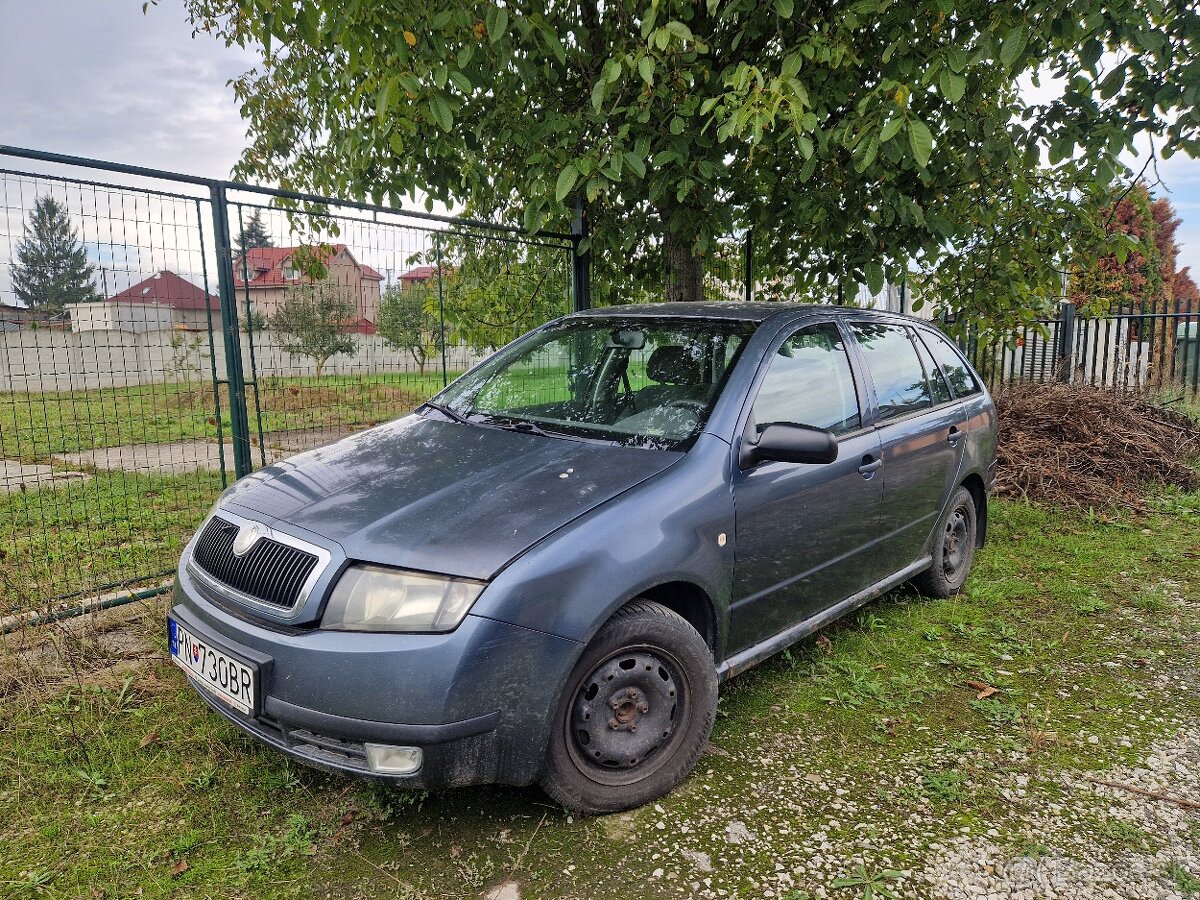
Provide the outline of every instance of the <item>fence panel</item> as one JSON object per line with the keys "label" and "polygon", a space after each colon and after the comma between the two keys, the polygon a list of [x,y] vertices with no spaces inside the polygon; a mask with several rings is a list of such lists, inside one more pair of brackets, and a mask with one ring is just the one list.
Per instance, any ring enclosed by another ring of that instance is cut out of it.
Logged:
{"label": "fence panel", "polygon": [[400,214],[325,205],[319,216],[298,215],[256,198],[230,203],[231,234],[265,245],[240,248],[234,252],[234,273],[255,465],[262,465],[406,413],[484,356],[533,327],[570,310],[569,274],[571,242],[562,240],[535,240],[464,225],[437,227]]}
{"label": "fence panel", "polygon": [[[564,235],[529,237],[507,227],[149,171],[20,151],[16,155],[119,173],[118,183],[0,169],[4,208],[0,232],[0,630],[20,623],[12,613],[60,614],[137,589],[161,589],[174,569],[182,543],[234,475],[406,413],[493,349],[572,307],[573,239]],[[170,190],[138,186],[143,177],[166,183]]]}
{"label": "fence panel", "polygon": [[[159,583],[172,572],[181,543],[229,479],[225,451],[227,397],[222,396],[216,349],[207,322],[215,313],[204,230],[212,215],[205,197],[4,170],[0,174],[3,209],[0,225],[0,613],[49,607],[76,597]],[[177,309],[198,327],[179,331],[172,316]]]}
{"label": "fence panel", "polygon": [[1165,402],[1194,401],[1200,396],[1200,312],[1180,309],[1155,312],[1115,312],[1108,316],[1085,315],[1065,306],[1058,318],[1042,319],[1010,331],[971,335],[961,344],[978,371],[993,390],[1008,382],[1059,380],[1125,392],[1148,392]]}

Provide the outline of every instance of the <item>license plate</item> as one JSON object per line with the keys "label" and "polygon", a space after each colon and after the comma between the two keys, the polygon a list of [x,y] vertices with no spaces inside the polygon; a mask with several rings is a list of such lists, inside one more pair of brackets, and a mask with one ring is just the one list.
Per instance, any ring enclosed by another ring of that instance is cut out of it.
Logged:
{"label": "license plate", "polygon": [[170,658],[185,671],[199,685],[221,701],[247,715],[254,714],[256,670],[194,635],[173,619],[169,619]]}

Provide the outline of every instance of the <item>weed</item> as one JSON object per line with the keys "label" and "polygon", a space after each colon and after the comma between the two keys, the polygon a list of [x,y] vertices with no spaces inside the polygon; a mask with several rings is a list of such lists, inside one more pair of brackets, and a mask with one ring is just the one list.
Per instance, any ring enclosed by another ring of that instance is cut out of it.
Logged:
{"label": "weed", "polygon": [[972,700],[969,705],[981,714],[991,723],[995,725],[1014,723],[1021,720],[1021,710],[1016,706],[994,697],[988,697],[983,699]]}
{"label": "weed", "polygon": [[1194,896],[1200,893],[1200,877],[1195,876],[1176,862],[1172,862],[1167,869],[1166,875],[1176,886],[1180,892],[1186,896]]}
{"label": "weed", "polygon": [[963,797],[967,778],[963,773],[950,769],[948,770],[931,770],[922,775],[922,782],[926,795],[932,800],[939,802],[956,802]]}
{"label": "weed", "polygon": [[861,888],[861,900],[872,900],[876,897],[895,898],[896,894],[885,885],[889,882],[899,881],[904,877],[904,873],[893,870],[874,871],[869,873],[862,864],[858,864],[850,876],[841,877],[833,881],[831,886],[835,888]]}

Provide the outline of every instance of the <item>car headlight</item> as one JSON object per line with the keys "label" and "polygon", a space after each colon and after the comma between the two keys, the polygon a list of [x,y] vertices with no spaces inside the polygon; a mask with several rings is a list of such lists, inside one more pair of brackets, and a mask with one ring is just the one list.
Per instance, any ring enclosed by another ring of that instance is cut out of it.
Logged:
{"label": "car headlight", "polygon": [[336,584],[323,615],[322,628],[336,630],[378,632],[450,632],[459,625],[486,585],[481,582],[405,571],[378,566],[361,564],[349,567]]}

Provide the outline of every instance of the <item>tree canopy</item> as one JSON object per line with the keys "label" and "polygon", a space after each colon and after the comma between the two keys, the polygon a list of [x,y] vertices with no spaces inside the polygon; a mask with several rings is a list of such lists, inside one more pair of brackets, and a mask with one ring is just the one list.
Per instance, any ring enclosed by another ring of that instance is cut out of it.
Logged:
{"label": "tree canopy", "polygon": [[1192,310],[1197,290],[1188,268],[1178,268],[1178,246],[1175,235],[1181,222],[1167,197],[1154,197],[1144,183],[1136,182],[1114,194],[1101,211],[1108,230],[1133,237],[1137,242],[1129,252],[1120,255],[1109,253],[1078,260],[1076,273],[1070,284],[1070,297],[1078,307],[1090,307],[1101,314],[1116,308],[1167,312]]}
{"label": "tree canopy", "polygon": [[356,340],[344,330],[357,319],[357,308],[344,287],[329,280],[288,286],[278,310],[270,319],[270,326],[278,336],[279,346],[290,355],[311,358],[315,365],[315,376],[320,377],[327,362],[333,355],[354,353],[357,346]]}
{"label": "tree canopy", "polygon": [[[948,306],[1001,318],[1020,316],[1034,298],[1056,293],[1060,266],[1078,243],[1107,238],[1102,222],[1086,213],[1125,170],[1119,156],[1152,134],[1161,154],[1200,151],[1200,9],[1174,0],[949,0],[810,2],[791,0],[616,0],[601,4],[528,0],[458,4],[316,0],[292,7],[259,0],[185,0],[196,29],[262,52],[262,64],[234,82],[251,137],[236,174],[293,188],[398,203],[417,192],[471,212],[521,222],[527,229],[564,228],[577,201],[585,205],[598,260],[619,263],[666,257],[669,297],[695,295],[703,255],[724,237],[753,228],[761,264],[799,289],[855,279],[873,287],[920,269],[927,290]],[[1045,92],[1020,89],[1020,79],[1057,86]]]}
{"label": "tree canopy", "polygon": [[53,315],[60,314],[68,303],[101,300],[93,281],[94,267],[88,262],[87,255],[74,230],[65,207],[49,195],[36,199],[22,238],[16,246],[16,259],[12,271],[13,292],[28,307]]}

